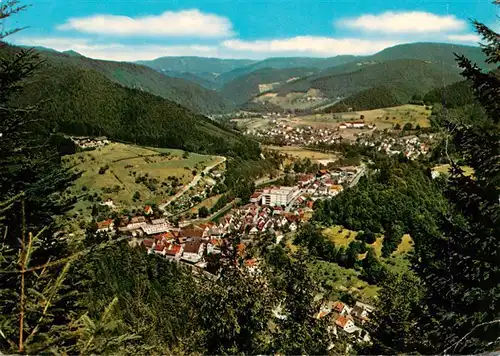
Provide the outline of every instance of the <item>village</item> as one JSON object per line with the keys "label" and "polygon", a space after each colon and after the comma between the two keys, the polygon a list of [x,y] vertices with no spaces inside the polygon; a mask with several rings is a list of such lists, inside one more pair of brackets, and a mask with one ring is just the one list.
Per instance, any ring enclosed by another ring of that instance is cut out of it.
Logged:
{"label": "village", "polygon": [[[364,166],[350,166],[332,170],[322,169],[315,174],[296,174],[295,186],[268,186],[256,189],[250,197],[247,204],[236,206],[215,221],[196,221],[184,220],[174,223],[169,220],[166,213],[146,205],[142,213],[132,217],[126,216],[116,219],[107,219],[96,223],[96,231],[104,236],[127,239],[130,245],[141,247],[146,254],[153,254],[170,261],[191,267],[195,273],[203,273],[214,279],[218,278],[222,261],[236,256],[241,261],[240,268],[246,269],[250,273],[259,273],[260,258],[247,252],[258,238],[266,235],[275,244],[280,244],[289,234],[293,234],[301,225],[311,217],[315,201],[334,197],[356,181],[365,171]],[[336,338],[345,338],[350,344],[370,341],[370,337],[363,327],[373,310],[372,306],[358,302],[352,307],[340,301],[325,301],[318,312],[314,317],[319,319],[326,318],[329,322],[331,335]]]}
{"label": "village", "polygon": [[307,146],[321,144],[332,145],[340,142],[350,135],[345,135],[345,130],[352,129],[364,130],[363,129],[373,130],[377,127],[375,125],[367,124],[363,121],[348,121],[339,123],[336,127],[314,127],[305,125],[298,127],[293,127],[289,122],[282,120],[271,119],[268,127],[261,129],[247,129],[246,134],[252,136],[261,141],[270,142],[274,144],[292,146],[296,145]]}
{"label": "village", "polygon": [[409,159],[416,159],[420,157],[426,156],[429,152],[434,138],[432,134],[427,134],[414,135],[409,135],[400,137],[376,135],[359,137],[357,141],[358,144],[364,146],[372,147],[378,151],[388,155],[395,155],[402,154]]}
{"label": "village", "polygon": [[170,259],[195,265],[200,268],[206,268],[205,255],[220,253],[220,246],[229,244],[230,240],[239,237],[244,241],[251,241],[254,236],[264,234],[273,234],[278,244],[285,234],[297,230],[300,224],[311,215],[315,201],[333,197],[342,192],[344,188],[364,173],[364,167],[344,167],[330,171],[323,169],[315,174],[297,174],[295,186],[270,186],[258,189],[248,198],[250,203],[232,208],[215,222],[211,221],[200,222],[187,220],[178,221],[175,225],[167,219],[169,212],[154,211],[151,206],[146,206],[142,214],[131,217],[125,216],[118,219],[107,219],[96,223],[96,232],[113,235],[127,236],[144,247],[148,253],[155,253]]}

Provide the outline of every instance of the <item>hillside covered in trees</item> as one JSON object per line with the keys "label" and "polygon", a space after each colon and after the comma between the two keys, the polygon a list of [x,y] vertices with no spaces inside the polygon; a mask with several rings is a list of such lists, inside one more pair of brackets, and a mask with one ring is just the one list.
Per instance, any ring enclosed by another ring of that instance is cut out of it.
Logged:
{"label": "hillside covered in trees", "polygon": [[[175,102],[195,112],[205,114],[224,113],[233,109],[233,105],[229,100],[225,99],[216,92],[212,90],[204,88],[188,80],[166,76],[146,66],[124,62],[117,62],[91,59],[83,56],[77,56],[66,53],[38,49],[37,50],[50,66],[54,67],[63,66],[74,68],[75,72],[86,68],[100,73],[110,80],[125,87],[141,90]],[[14,46],[3,46],[0,49],[0,55],[5,56],[18,52],[21,48]]]}
{"label": "hillside covered in trees", "polygon": [[358,66],[348,65],[344,68],[338,67],[334,69],[336,73],[325,76],[318,75],[296,81],[278,88],[279,95],[284,95],[290,92],[305,92],[311,88],[319,89],[326,97],[335,98],[339,96],[346,97],[364,90],[370,89],[374,87],[383,86],[391,90],[396,99],[401,102],[407,102],[416,93],[422,94],[445,83],[450,84],[461,79],[458,69],[444,68],[438,65],[418,60],[392,60],[382,62],[365,64]]}
{"label": "hillside covered in trees", "polygon": [[324,112],[332,113],[339,112],[347,112],[351,107],[353,111],[369,110],[379,108],[384,108],[404,104],[394,95],[392,90],[384,86],[378,86],[364,90],[338,102],[332,106],[325,109]]}
{"label": "hillside covered in trees", "polygon": [[237,78],[225,84],[220,91],[221,94],[238,104],[244,103],[260,93],[259,88],[259,84],[266,84],[278,82],[283,82],[283,83],[292,78],[306,77],[316,72],[315,68],[289,68],[283,69],[263,68]]}
{"label": "hillside covered in trees", "polygon": [[20,105],[31,105],[37,102],[44,102],[41,114],[48,124],[56,130],[75,135],[103,135],[114,139],[146,145],[183,149],[200,153],[220,154],[250,158],[257,158],[259,150],[257,145],[237,133],[233,133],[216,122],[186,109],[178,104],[140,90],[126,88],[114,83],[102,74],[92,69],[47,61],[40,70],[26,85],[23,94],[17,98]]}

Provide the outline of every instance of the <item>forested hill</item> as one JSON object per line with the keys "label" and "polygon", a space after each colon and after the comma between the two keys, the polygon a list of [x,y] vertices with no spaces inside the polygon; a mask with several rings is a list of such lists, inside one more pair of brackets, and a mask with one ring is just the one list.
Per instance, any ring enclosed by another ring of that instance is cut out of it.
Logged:
{"label": "forested hill", "polygon": [[311,88],[319,89],[326,96],[332,98],[339,96],[346,97],[364,90],[379,86],[384,86],[391,89],[397,100],[404,102],[408,100],[416,93],[424,94],[428,91],[444,84],[450,84],[461,79],[459,70],[450,67],[444,68],[438,65],[419,60],[393,60],[389,61],[372,63],[356,66],[346,64],[345,73],[341,68],[334,74],[323,76],[314,76],[282,86],[277,91],[282,95],[291,92],[305,92]]}
{"label": "forested hill", "polygon": [[464,55],[472,61],[482,67],[488,67],[493,68],[492,64],[485,64],[486,57],[479,46],[470,46],[442,43],[428,43],[422,42],[420,43],[413,43],[397,45],[383,50],[373,55],[366,58],[366,60],[373,61],[384,61],[398,59],[412,59],[426,61],[439,64],[446,67],[452,67],[457,68],[456,58],[455,54],[460,54]]}
{"label": "forested hill", "polygon": [[[81,68],[91,69],[99,72],[114,82],[123,86],[142,90],[175,102],[195,112],[204,114],[223,113],[232,110],[232,104],[229,100],[225,99],[216,92],[212,90],[204,88],[188,80],[166,76],[146,66],[124,62],[120,62],[97,60],[92,59],[82,56],[76,56],[70,53],[63,53],[42,49],[35,48],[48,63],[57,66],[62,65],[71,66],[76,69]],[[4,56],[12,52],[18,52],[22,48],[8,45],[0,47],[0,55]]]}
{"label": "forested hill", "polygon": [[142,91],[123,87],[111,81],[102,74],[94,70],[61,62],[57,63],[49,61],[26,85],[23,94],[18,100],[24,105],[50,100],[44,103],[41,114],[48,124],[62,132],[79,135],[103,135],[116,139],[147,145],[183,149],[195,152],[237,156],[245,158],[257,157],[259,153],[258,145],[235,133],[229,131],[215,122],[201,115],[192,112],[176,103]]}
{"label": "forested hill", "polygon": [[397,98],[392,89],[390,89],[384,86],[378,86],[364,90],[349,97],[326,109],[325,112],[347,112],[351,107],[353,111],[367,110],[373,110],[371,109],[390,107],[400,105],[404,103]]}
{"label": "forested hill", "polygon": [[434,89],[428,92],[423,98],[424,102],[432,104],[437,103],[444,103],[448,108],[464,106],[465,105],[469,105],[474,103],[474,96],[472,88],[468,81],[461,81],[447,86]]}
{"label": "forested hill", "polygon": [[259,85],[261,84],[278,83],[276,82],[284,83],[288,80],[312,75],[317,71],[313,68],[287,68],[283,69],[263,68],[235,79],[224,85],[221,90],[221,94],[226,97],[239,104],[244,103],[255,96],[259,94]]}

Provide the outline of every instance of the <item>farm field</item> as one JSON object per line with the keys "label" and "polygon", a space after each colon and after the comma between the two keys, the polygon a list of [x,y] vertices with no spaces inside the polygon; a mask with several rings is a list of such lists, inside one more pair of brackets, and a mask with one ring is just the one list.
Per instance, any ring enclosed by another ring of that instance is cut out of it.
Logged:
{"label": "farm field", "polygon": [[415,126],[419,125],[424,128],[430,126],[429,117],[431,113],[431,109],[418,105],[407,104],[395,107],[384,108],[362,111],[327,114],[315,114],[302,116],[294,118],[289,125],[294,126],[311,126],[316,128],[337,127],[342,121],[359,120],[364,115],[364,121],[368,124],[376,124],[380,129],[391,128],[393,124],[399,124],[402,126],[408,122]]}
{"label": "farm field", "polygon": [[340,116],[344,119],[350,119],[359,120],[362,114],[364,116],[364,120],[366,123],[375,124],[382,129],[391,127],[396,124],[400,124],[401,128],[405,123],[410,123],[414,126],[419,125],[423,128],[430,127],[429,117],[431,113],[431,109],[425,107],[420,105],[414,105],[408,104],[395,107],[385,108],[347,113],[335,114]]}
{"label": "farm field", "polygon": [[192,213],[198,213],[199,209],[203,207],[205,207],[210,210],[216,203],[223,194],[218,194],[220,195],[216,195],[204,200],[200,203],[191,208],[190,211]]}
{"label": "farm field", "polygon": [[[190,182],[195,174],[207,167],[223,160],[219,157],[187,153],[181,150],[149,148],[117,143],[113,143],[92,151],[80,152],[64,159],[67,166],[82,172],[82,176],[77,180],[73,189],[75,194],[82,194],[94,196],[95,200],[99,200],[98,196],[104,201],[111,198],[117,207],[125,207],[142,206],[146,203],[153,204],[158,204],[167,197],[174,194],[177,188]],[[94,203],[80,198],[75,210],[87,208]],[[139,197],[135,199],[133,197],[137,192]]]}
{"label": "farm field", "polygon": [[277,150],[281,152],[300,159],[308,158],[313,161],[334,160],[338,158],[335,154],[319,152],[295,146],[263,146],[264,149]]}

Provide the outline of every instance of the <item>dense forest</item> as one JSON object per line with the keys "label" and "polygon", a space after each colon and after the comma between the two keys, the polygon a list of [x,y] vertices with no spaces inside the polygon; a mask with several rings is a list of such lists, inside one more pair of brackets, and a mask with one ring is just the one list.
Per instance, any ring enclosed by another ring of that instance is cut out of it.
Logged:
{"label": "dense forest", "polygon": [[326,97],[333,98],[340,96],[348,96],[364,90],[379,86],[383,86],[392,90],[394,96],[401,102],[408,102],[414,94],[424,94],[428,91],[444,84],[450,84],[461,79],[459,72],[456,68],[439,66],[440,65],[423,61],[403,59],[399,60],[389,60],[382,62],[369,63],[358,66],[353,64],[332,68],[332,73],[325,75],[325,73],[296,81],[278,88],[277,92],[281,95],[296,91],[305,92],[311,88],[319,89]]}
{"label": "dense forest", "polygon": [[259,149],[257,144],[236,133],[230,131],[216,122],[194,113],[175,103],[136,89],[126,88],[112,82],[103,75],[91,69],[79,68],[67,65],[44,62],[38,72],[26,83],[23,93],[16,98],[19,105],[30,105],[44,100],[40,114],[51,128],[70,134],[107,136],[113,139],[146,145],[185,149],[193,152],[219,154],[249,158],[258,158]]}
{"label": "dense forest", "polygon": [[259,88],[259,84],[264,84],[278,82],[285,82],[294,77],[303,77],[311,75],[317,71],[315,68],[288,68],[284,69],[262,68],[245,75],[239,77],[227,83],[221,88],[220,93],[238,104],[242,104],[251,99],[260,93]]}
{"label": "dense forest", "polygon": [[431,104],[439,103],[446,106],[448,108],[453,108],[473,104],[474,102],[474,94],[470,83],[466,81],[459,81],[461,82],[454,83],[450,85],[434,89],[425,94],[422,100],[426,103]]}
{"label": "dense forest", "polygon": [[332,113],[341,112],[347,112],[351,107],[353,111],[369,110],[379,108],[383,108],[395,106],[403,104],[396,96],[391,89],[383,86],[377,86],[357,93],[324,110],[324,112]]}
{"label": "dense forest", "polygon": [[[61,53],[54,51],[36,49],[50,67],[66,67],[78,71],[85,69],[96,71],[115,83],[128,88],[138,89],[175,102],[197,113],[208,114],[224,113],[232,110],[234,106],[231,102],[212,90],[206,89],[188,80],[166,76],[146,66],[123,62],[106,61],[93,59],[69,53]],[[0,54],[4,56],[18,52],[21,48],[14,46],[2,46]]]}
{"label": "dense forest", "polygon": [[403,234],[424,230],[435,228],[435,218],[446,210],[447,205],[439,187],[422,168],[412,162],[400,162],[396,160],[385,160],[376,164],[376,172],[363,179],[353,188],[348,190],[335,199],[324,201],[320,201],[316,204],[314,220],[320,222],[326,226],[335,225],[342,225],[349,229],[356,231],[369,231],[373,233],[382,233],[385,237],[382,252],[387,256],[395,250],[401,241]]}

